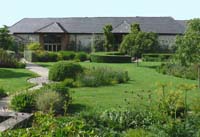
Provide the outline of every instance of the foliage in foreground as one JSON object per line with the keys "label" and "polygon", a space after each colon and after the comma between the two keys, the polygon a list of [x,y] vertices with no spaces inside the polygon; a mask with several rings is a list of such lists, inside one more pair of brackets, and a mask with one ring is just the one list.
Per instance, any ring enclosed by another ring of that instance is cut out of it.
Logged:
{"label": "foliage in foreground", "polygon": [[55,84],[46,85],[42,88],[40,90],[21,92],[23,93],[19,93],[13,96],[11,100],[11,108],[17,111],[22,112],[33,112],[37,110],[47,113],[51,112],[56,114],[64,112],[65,114],[71,102],[71,99],[69,91],[69,89],[62,84],[60,83],[53,83]]}
{"label": "foliage in foreground", "polygon": [[[121,109],[116,109],[106,110],[103,112],[83,112],[77,115],[64,117],[54,117],[50,114],[35,113],[35,117],[32,127],[25,129],[11,130],[1,134],[3,136],[10,137],[25,136],[33,136],[37,137],[44,136],[53,136],[57,137],[64,136],[74,137],[72,136],[89,137],[98,137],[96,136],[105,137],[135,137],[142,137],[140,136],[149,137],[198,137],[200,134],[199,126],[200,128],[200,113],[200,109],[196,109],[193,112],[193,107],[188,108],[187,99],[187,92],[193,89],[193,85],[181,85],[177,89],[173,90],[166,90],[169,88],[165,86],[167,85],[160,84],[161,88],[154,92],[158,93],[158,98],[153,99],[151,95],[152,95],[153,91],[147,91],[149,95],[145,96],[143,93],[139,94],[133,94],[133,98],[137,100],[136,102],[141,100],[147,97],[147,104],[137,104],[133,107],[134,104],[128,104],[131,105],[127,108]],[[200,106],[196,106],[196,108],[200,108]],[[190,110],[193,113],[189,113]]]}
{"label": "foliage in foreground", "polygon": [[184,35],[182,36],[178,36],[176,39],[176,58],[177,62],[184,66],[190,65],[194,63],[199,63],[200,59],[200,40],[200,34],[199,36],[200,30],[200,19],[192,19],[194,20],[190,20],[187,25],[187,29]]}
{"label": "foliage in foreground", "polygon": [[32,112],[35,108],[35,102],[34,95],[33,93],[25,92],[24,93],[20,93],[16,95],[13,96],[11,100],[11,108],[17,111],[22,112]]}

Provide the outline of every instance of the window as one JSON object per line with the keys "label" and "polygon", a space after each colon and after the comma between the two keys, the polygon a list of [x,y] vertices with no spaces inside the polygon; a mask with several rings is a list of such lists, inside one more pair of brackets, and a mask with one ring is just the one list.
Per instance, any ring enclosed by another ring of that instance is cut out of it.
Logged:
{"label": "window", "polygon": [[60,51],[61,49],[61,44],[59,43],[46,43],[44,44],[45,50],[50,51]]}
{"label": "window", "polygon": [[61,38],[62,36],[58,34],[48,34],[44,35],[44,46],[45,50],[50,51],[60,51],[61,49]]}

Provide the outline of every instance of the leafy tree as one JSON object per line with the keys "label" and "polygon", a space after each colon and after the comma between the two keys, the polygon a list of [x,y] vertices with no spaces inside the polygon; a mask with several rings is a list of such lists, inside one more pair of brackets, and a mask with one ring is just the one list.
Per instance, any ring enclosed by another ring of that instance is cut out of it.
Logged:
{"label": "leafy tree", "polygon": [[140,26],[139,24],[131,24],[131,32],[134,33],[139,33],[137,32],[141,31]]}
{"label": "leafy tree", "polygon": [[41,43],[34,42],[36,43],[31,43],[28,45],[27,46],[28,50],[42,50],[43,49],[41,45],[39,44]]}
{"label": "leafy tree", "polygon": [[6,26],[2,27],[4,28],[0,28],[0,48],[1,48],[5,50],[14,50],[14,41],[12,37],[9,33],[8,27]]}
{"label": "leafy tree", "polygon": [[114,37],[112,33],[113,27],[112,29],[112,25],[106,25],[106,27],[105,25],[103,29],[104,33],[104,38],[105,36],[104,43],[104,47],[106,51],[109,51],[114,49]]}
{"label": "leafy tree", "polygon": [[104,51],[104,46],[103,48],[104,41],[102,37],[98,35],[93,35],[92,38],[92,52],[95,52]]}
{"label": "leafy tree", "polygon": [[184,66],[191,65],[193,63],[198,63],[200,60],[200,26],[200,19],[193,19],[188,22],[187,29],[184,35],[182,36],[177,36],[175,44],[176,44],[176,53],[175,57],[179,64],[184,65]]}
{"label": "leafy tree", "polygon": [[128,54],[135,57],[136,59],[141,56],[142,53],[153,52],[155,51],[158,45],[158,38],[157,34],[156,34],[152,32],[148,33],[146,32],[142,32],[139,26],[139,24],[132,24],[131,27],[131,33],[125,36],[120,46],[120,52]]}

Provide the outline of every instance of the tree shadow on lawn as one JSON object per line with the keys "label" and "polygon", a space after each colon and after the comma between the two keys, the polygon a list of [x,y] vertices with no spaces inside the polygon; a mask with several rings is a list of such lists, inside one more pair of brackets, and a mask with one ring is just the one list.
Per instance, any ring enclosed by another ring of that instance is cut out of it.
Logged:
{"label": "tree shadow on lawn", "polygon": [[70,104],[68,109],[68,113],[73,114],[78,113],[85,110],[89,108],[89,107],[82,104]]}
{"label": "tree shadow on lawn", "polygon": [[15,78],[27,77],[31,77],[32,75],[32,74],[24,72],[16,72],[12,70],[8,69],[0,69],[0,79]]}

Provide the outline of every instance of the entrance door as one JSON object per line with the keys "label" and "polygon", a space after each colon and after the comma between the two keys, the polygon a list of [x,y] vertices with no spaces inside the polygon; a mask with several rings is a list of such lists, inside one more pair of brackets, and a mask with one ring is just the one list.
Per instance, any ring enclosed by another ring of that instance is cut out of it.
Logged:
{"label": "entrance door", "polygon": [[61,39],[62,35],[60,34],[45,34],[44,37],[44,49],[48,51],[60,51],[61,49]]}

